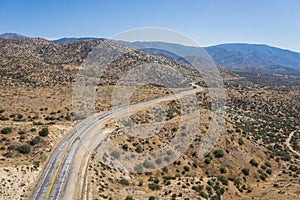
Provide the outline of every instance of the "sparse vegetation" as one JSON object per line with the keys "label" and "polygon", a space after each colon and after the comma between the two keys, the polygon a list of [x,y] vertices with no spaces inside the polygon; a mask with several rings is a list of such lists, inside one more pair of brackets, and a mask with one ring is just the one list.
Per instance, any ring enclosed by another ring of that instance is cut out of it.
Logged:
{"label": "sparse vegetation", "polygon": [[10,127],[6,127],[2,129],[1,132],[3,134],[8,134],[12,132],[12,128]]}
{"label": "sparse vegetation", "polygon": [[224,154],[223,150],[215,150],[213,153],[216,158],[221,158],[225,155]]}
{"label": "sparse vegetation", "polygon": [[123,178],[122,178],[119,183],[125,186],[129,186],[129,181],[127,179]]}
{"label": "sparse vegetation", "polygon": [[42,128],[41,132],[40,130],[39,132],[39,136],[44,137],[48,136],[49,132],[48,128]]}
{"label": "sparse vegetation", "polygon": [[32,147],[28,144],[23,144],[19,146],[15,149],[22,154],[28,154],[30,152],[31,148]]}

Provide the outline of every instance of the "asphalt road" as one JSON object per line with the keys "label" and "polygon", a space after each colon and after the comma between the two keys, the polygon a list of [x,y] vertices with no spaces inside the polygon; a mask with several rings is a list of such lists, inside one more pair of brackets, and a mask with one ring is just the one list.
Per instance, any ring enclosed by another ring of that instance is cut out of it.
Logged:
{"label": "asphalt road", "polygon": [[164,101],[171,100],[175,98],[179,98],[202,90],[202,88],[193,84],[194,89],[189,90],[177,93],[177,94],[133,105],[119,108],[111,111],[102,113],[100,114],[96,114],[92,117],[78,124],[59,144],[54,151],[47,165],[44,170],[36,187],[30,198],[31,200],[54,199],[62,199],[62,198],[70,172],[71,165],[77,149],[82,138],[94,127],[98,124],[110,118],[113,118],[119,115],[126,114],[127,112],[136,110]]}

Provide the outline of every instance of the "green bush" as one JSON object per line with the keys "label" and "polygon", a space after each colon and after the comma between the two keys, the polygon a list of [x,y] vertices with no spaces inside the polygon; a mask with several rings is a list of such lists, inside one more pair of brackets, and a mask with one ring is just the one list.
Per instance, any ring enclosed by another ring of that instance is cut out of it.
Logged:
{"label": "green bush", "polygon": [[265,180],[267,177],[268,176],[264,173],[263,173],[259,176],[261,180]]}
{"label": "green bush", "polygon": [[139,153],[143,152],[143,150],[142,146],[138,145],[135,150],[138,154]]}
{"label": "green bush", "polygon": [[221,175],[220,175],[218,176],[217,177],[218,181],[219,181],[224,185],[228,185],[228,181],[227,178]]}
{"label": "green bush", "polygon": [[47,128],[43,128],[40,132],[39,130],[39,134],[41,137],[45,137],[48,136],[49,132],[48,128],[46,127]]}
{"label": "green bush", "polygon": [[205,164],[210,164],[211,160],[207,158],[204,160]]}
{"label": "green bush", "polygon": [[12,128],[10,127],[6,127],[2,129],[1,132],[3,134],[7,134],[12,132]]}
{"label": "green bush", "polygon": [[291,157],[288,152],[284,151],[280,153],[281,159],[285,161],[291,161]]}
{"label": "green bush", "polygon": [[249,169],[248,168],[244,168],[243,167],[242,172],[245,176],[248,176],[249,174]]}
{"label": "green bush", "polygon": [[243,138],[241,136],[238,140],[238,144],[241,145],[245,144],[244,143]]}
{"label": "green bush", "polygon": [[128,150],[128,144],[125,144],[121,147],[125,150]]}
{"label": "green bush", "polygon": [[224,156],[224,154],[223,150],[215,150],[213,153],[216,158],[220,158]]}
{"label": "green bush", "polygon": [[272,174],[272,170],[271,169],[267,169],[266,172],[267,174],[271,175]]}
{"label": "green bush", "polygon": [[35,138],[30,141],[30,145],[34,146],[35,145],[39,143],[41,139],[41,137],[40,136],[36,136]]}
{"label": "green bush", "polygon": [[159,185],[155,183],[149,183],[148,187],[150,188],[148,189],[155,190],[160,190],[160,185]]}
{"label": "green bush", "polygon": [[25,133],[25,131],[21,130],[19,131],[18,132],[19,135],[24,135]]}
{"label": "green bush", "polygon": [[194,190],[199,193],[203,190],[203,186],[202,185],[198,185],[196,186],[192,186],[192,190]]}
{"label": "green bush", "polygon": [[43,125],[43,123],[39,121],[37,122],[33,122],[33,125]]}
{"label": "green bush", "polygon": [[189,166],[184,166],[184,170],[187,172],[191,170],[190,169]]}
{"label": "green bush", "polygon": [[28,154],[30,152],[31,148],[32,147],[28,144],[23,144],[19,146],[15,149],[20,153],[24,154]]}
{"label": "green bush", "polygon": [[227,172],[226,168],[225,167],[221,167],[220,170],[221,173],[224,174]]}
{"label": "green bush", "polygon": [[127,186],[129,186],[129,181],[127,179],[123,178],[118,182],[121,184]]}
{"label": "green bush", "polygon": [[206,199],[208,198],[207,192],[206,194],[204,191],[200,191],[199,194],[200,196]]}
{"label": "green bush", "polygon": [[138,186],[143,186],[143,182],[144,181],[140,180]]}
{"label": "green bush", "polygon": [[251,159],[250,162],[251,165],[257,167],[258,167],[258,162],[253,159]]}

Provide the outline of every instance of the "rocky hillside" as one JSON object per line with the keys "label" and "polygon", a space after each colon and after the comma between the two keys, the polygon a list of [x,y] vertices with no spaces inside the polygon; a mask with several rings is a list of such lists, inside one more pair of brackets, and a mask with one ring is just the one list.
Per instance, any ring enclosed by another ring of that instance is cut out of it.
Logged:
{"label": "rocky hillside", "polygon": [[111,84],[135,66],[145,63],[156,63],[175,67],[175,68],[183,73],[193,73],[187,65],[182,65],[172,60],[165,57],[151,55],[130,48],[108,40],[87,40],[70,43],[64,45],[56,44],[47,40],[39,38],[28,38],[24,39],[8,39],[0,40],[0,67],[1,84],[6,85],[23,84],[37,86],[68,85],[73,82],[78,68],[93,48],[105,41],[110,46],[116,48],[121,52],[125,53],[110,65],[109,70],[105,74],[106,76],[104,82]]}

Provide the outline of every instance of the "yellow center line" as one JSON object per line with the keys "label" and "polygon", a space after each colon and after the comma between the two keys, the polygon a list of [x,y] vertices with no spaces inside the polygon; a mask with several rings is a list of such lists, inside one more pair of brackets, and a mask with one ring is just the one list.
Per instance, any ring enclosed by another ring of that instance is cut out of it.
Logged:
{"label": "yellow center line", "polygon": [[77,133],[69,143],[65,150],[64,151],[62,158],[61,158],[57,168],[53,177],[50,185],[46,195],[45,200],[48,200],[52,189],[55,181],[57,177],[59,171],[61,167],[63,161],[67,153],[71,146],[77,138],[79,135],[79,133]]}

